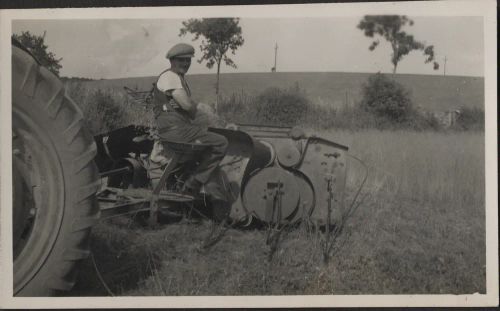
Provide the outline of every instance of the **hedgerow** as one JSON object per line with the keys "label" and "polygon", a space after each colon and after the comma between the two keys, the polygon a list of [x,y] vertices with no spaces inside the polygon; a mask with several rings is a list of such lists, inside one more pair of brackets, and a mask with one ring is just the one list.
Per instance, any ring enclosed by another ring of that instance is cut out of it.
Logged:
{"label": "hedgerow", "polygon": [[[442,130],[442,127],[432,113],[419,111],[413,108],[410,93],[393,80],[380,74],[374,74],[363,87],[363,99],[356,103],[339,106],[332,103],[312,101],[306,91],[296,83],[288,88],[280,88],[270,87],[257,94],[249,94],[242,91],[221,97],[216,115],[210,105],[200,104],[199,114],[194,122],[200,125],[222,127],[229,123],[250,123],[264,125],[293,126],[301,126],[319,130],[332,129],[345,129],[349,130],[374,129],[395,130],[399,129],[414,130]],[[81,107],[88,127],[95,135],[132,124],[154,126],[154,117],[151,110],[133,103],[124,93],[111,89],[88,89],[83,82],[66,82],[68,93]],[[484,111],[480,109],[463,107],[456,123],[450,130],[484,130]]]}

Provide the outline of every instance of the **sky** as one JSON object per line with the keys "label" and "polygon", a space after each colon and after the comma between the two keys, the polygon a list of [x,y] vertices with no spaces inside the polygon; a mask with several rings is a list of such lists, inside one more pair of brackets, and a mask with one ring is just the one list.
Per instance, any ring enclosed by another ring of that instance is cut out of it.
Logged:
{"label": "sky", "polygon": [[[13,20],[12,31],[18,34],[25,30],[41,36],[46,30],[45,41],[51,51],[63,58],[60,76],[95,78],[119,78],[157,75],[170,66],[165,56],[168,49],[176,43],[183,42],[192,44],[196,50],[195,60],[199,59],[201,40],[193,41],[191,36],[178,37],[183,19],[145,19]],[[364,36],[363,32],[356,27],[362,16],[333,17],[241,18],[240,24],[245,42],[231,57],[237,65],[236,69],[223,65],[221,73],[246,72],[269,72],[274,64],[275,45],[277,44],[277,71],[288,72],[392,72],[392,65],[390,61],[391,48],[382,38],[380,45],[372,52],[368,48],[372,40]],[[424,64],[424,57],[420,51],[410,53],[398,65],[398,73],[415,74],[443,74],[445,56],[446,58],[446,75],[484,76],[483,17],[431,16],[410,16],[415,24],[404,28],[418,40],[433,45],[440,67],[438,71],[433,70],[432,64]],[[210,69],[194,60],[189,73],[194,74],[215,73],[215,69]]]}

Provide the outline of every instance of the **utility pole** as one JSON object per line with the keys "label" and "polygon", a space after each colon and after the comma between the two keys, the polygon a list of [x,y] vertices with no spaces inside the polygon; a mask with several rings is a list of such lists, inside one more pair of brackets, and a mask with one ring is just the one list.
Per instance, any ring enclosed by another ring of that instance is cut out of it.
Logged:
{"label": "utility pole", "polygon": [[445,55],[444,60],[444,64],[443,68],[444,66],[444,71],[443,75],[446,76],[446,68],[447,58]]}
{"label": "utility pole", "polygon": [[277,54],[278,46],[276,42],[275,49],[274,65],[273,69],[272,67],[272,72],[276,72],[277,68],[276,65],[277,67]]}

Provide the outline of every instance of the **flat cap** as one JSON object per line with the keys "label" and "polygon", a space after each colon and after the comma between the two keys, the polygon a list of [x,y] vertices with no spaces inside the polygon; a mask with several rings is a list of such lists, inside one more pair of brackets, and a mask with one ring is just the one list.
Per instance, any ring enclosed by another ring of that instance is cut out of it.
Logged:
{"label": "flat cap", "polygon": [[190,57],[188,58],[194,57],[194,51],[195,53],[193,46],[184,43],[180,43],[175,45],[167,52],[166,56],[167,60],[175,57]]}

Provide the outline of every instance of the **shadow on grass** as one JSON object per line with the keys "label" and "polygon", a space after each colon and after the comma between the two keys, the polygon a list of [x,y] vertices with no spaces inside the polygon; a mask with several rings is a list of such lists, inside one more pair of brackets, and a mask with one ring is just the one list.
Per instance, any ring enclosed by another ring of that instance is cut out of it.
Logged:
{"label": "shadow on grass", "polygon": [[138,288],[142,281],[153,275],[160,265],[160,259],[155,250],[155,241],[141,238],[146,233],[152,230],[145,227],[139,222],[124,217],[120,217],[100,224],[93,228],[91,239],[91,256],[81,263],[75,287],[63,296],[105,296],[120,295],[124,292]]}

